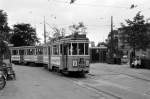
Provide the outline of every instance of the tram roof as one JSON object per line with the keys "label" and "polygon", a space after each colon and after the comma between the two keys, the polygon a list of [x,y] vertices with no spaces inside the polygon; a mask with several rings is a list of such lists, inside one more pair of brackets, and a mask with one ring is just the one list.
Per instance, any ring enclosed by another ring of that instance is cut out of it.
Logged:
{"label": "tram roof", "polygon": [[20,49],[23,48],[33,48],[42,47],[42,45],[38,45],[36,46],[24,46],[12,47],[11,48],[19,49],[20,47]]}
{"label": "tram roof", "polygon": [[86,36],[85,34],[79,34],[75,35],[71,35],[64,37],[53,38],[50,43],[54,42],[58,42],[69,41],[89,41],[89,40]]}
{"label": "tram roof", "polygon": [[98,47],[90,47],[90,49],[107,49],[107,47],[105,46],[102,46]]}

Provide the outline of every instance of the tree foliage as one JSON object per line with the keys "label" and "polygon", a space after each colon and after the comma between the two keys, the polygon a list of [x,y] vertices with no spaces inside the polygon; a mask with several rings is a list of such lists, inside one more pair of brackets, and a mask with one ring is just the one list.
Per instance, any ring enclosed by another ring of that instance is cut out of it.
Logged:
{"label": "tree foliage", "polygon": [[56,38],[61,36],[65,36],[66,30],[64,28],[60,28],[54,27],[52,28],[53,30],[53,37]]}
{"label": "tree foliage", "polygon": [[9,50],[8,43],[5,41],[4,41],[2,36],[0,36],[0,64],[4,63],[3,62],[3,58],[4,54],[6,58],[6,55],[9,55]]}
{"label": "tree foliage", "polygon": [[30,24],[20,23],[22,24],[17,24],[13,26],[13,32],[14,32],[10,40],[13,45],[14,43],[14,46],[28,46],[35,45],[36,42],[39,42],[39,39],[37,38],[35,28],[31,27],[31,25]]}
{"label": "tree foliage", "polygon": [[10,28],[8,27],[7,18],[7,13],[2,10],[0,10],[0,35],[2,39],[9,42],[10,34]]}
{"label": "tree foliage", "polygon": [[138,12],[134,18],[132,19],[134,20],[126,20],[127,26],[126,25],[122,25],[122,28],[124,37],[121,38],[126,39],[127,42],[131,48],[136,49],[144,49],[148,47],[149,46],[150,38],[150,31],[148,31],[149,25],[145,23],[144,16],[140,14],[142,13]]}
{"label": "tree foliage", "polygon": [[86,29],[87,29],[83,22],[79,22],[78,24],[74,24],[70,26],[69,27],[72,32],[72,34],[87,34]]}
{"label": "tree foliage", "polygon": [[96,45],[99,47],[102,46],[106,46],[108,45],[104,42],[100,42]]}

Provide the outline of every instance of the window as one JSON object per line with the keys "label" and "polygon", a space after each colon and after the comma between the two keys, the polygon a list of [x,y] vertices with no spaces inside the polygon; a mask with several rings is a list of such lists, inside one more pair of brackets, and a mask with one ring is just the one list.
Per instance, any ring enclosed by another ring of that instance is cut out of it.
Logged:
{"label": "window", "polygon": [[19,55],[24,55],[24,50],[19,50]]}
{"label": "window", "polygon": [[61,55],[63,51],[63,47],[61,43],[60,48],[60,53]]}
{"label": "window", "polygon": [[27,49],[27,55],[34,55],[35,53],[35,49]]}
{"label": "window", "polygon": [[42,48],[38,48],[38,53],[37,51],[38,55],[42,55],[43,53],[43,49]]}
{"label": "window", "polygon": [[88,47],[89,47],[88,43],[85,43],[85,55],[88,55]]}
{"label": "window", "polygon": [[72,51],[71,43],[68,44],[69,48],[69,55],[71,55]]}
{"label": "window", "polygon": [[27,49],[27,55],[30,55],[30,51],[31,50]]}
{"label": "window", "polygon": [[12,53],[14,55],[18,55],[18,50],[13,50]]}
{"label": "window", "polygon": [[53,45],[53,55],[59,55],[59,45]]}
{"label": "window", "polygon": [[79,47],[78,51],[79,49],[79,55],[84,55],[84,43],[78,43]]}
{"label": "window", "polygon": [[[89,54],[88,50],[89,52],[89,44],[87,43],[78,43],[72,42],[74,43],[67,43],[67,45],[62,46],[62,43],[60,46],[60,54],[61,52],[61,55],[64,50],[64,55],[68,55],[66,54],[71,55],[88,55]],[[58,46],[57,48],[55,44],[53,47],[53,54],[56,55],[57,51]]]}
{"label": "window", "polygon": [[48,48],[43,48],[43,54],[46,55],[48,54]]}
{"label": "window", "polygon": [[77,43],[72,43],[72,55],[77,55]]}

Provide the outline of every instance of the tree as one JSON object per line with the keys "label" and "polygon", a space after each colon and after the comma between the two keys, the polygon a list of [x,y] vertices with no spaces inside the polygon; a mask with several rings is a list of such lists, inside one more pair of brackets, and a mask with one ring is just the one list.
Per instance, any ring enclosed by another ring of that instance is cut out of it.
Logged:
{"label": "tree", "polygon": [[55,27],[51,28],[53,29],[53,37],[56,38],[61,36],[65,36],[65,32],[66,32],[64,28],[60,28]]}
{"label": "tree", "polygon": [[72,34],[76,35],[77,34],[87,34],[86,29],[87,29],[83,22],[79,22],[78,24],[74,24],[70,26],[69,27],[72,32]]}
{"label": "tree", "polygon": [[99,42],[97,45],[97,47],[103,46],[107,46],[108,45],[104,42]]}
{"label": "tree", "polygon": [[3,36],[0,35],[0,65],[3,63],[3,59],[4,55],[8,55],[9,53],[8,43],[7,42],[3,40]]}
{"label": "tree", "polygon": [[7,18],[7,13],[2,10],[0,10],[0,34],[2,39],[9,42],[10,36],[10,28],[8,27]]}
{"label": "tree", "polygon": [[150,39],[150,32],[148,30],[148,24],[145,24],[144,16],[140,14],[142,13],[138,12],[134,18],[132,19],[134,20],[126,20],[127,26],[126,25],[122,25],[122,29],[123,33],[124,36],[121,38],[126,39],[126,41],[133,50],[135,54],[135,52],[136,48],[137,50],[141,49],[145,50],[149,45]]}
{"label": "tree", "polygon": [[74,3],[76,0],[70,0],[70,4]]}
{"label": "tree", "polygon": [[14,43],[14,46],[30,46],[35,45],[36,42],[39,42],[39,39],[37,38],[35,28],[31,27],[31,25],[30,24],[20,23],[22,24],[17,24],[13,26],[13,34],[10,40],[13,45]]}

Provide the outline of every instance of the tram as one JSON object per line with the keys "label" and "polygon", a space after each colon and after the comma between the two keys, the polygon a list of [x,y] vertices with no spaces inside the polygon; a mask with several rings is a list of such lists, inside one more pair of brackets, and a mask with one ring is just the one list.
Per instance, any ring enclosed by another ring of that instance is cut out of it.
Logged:
{"label": "tram", "polygon": [[53,38],[50,42],[41,46],[28,46],[16,47],[12,47],[11,50],[12,57],[11,58],[12,62],[19,63],[25,63],[23,64],[32,63],[41,63],[49,70],[53,70],[58,71],[64,73],[69,73],[73,72],[78,73],[87,73],[89,72],[90,64],[89,45],[89,39],[84,35],[79,34],[77,35],[71,35],[64,37]]}

